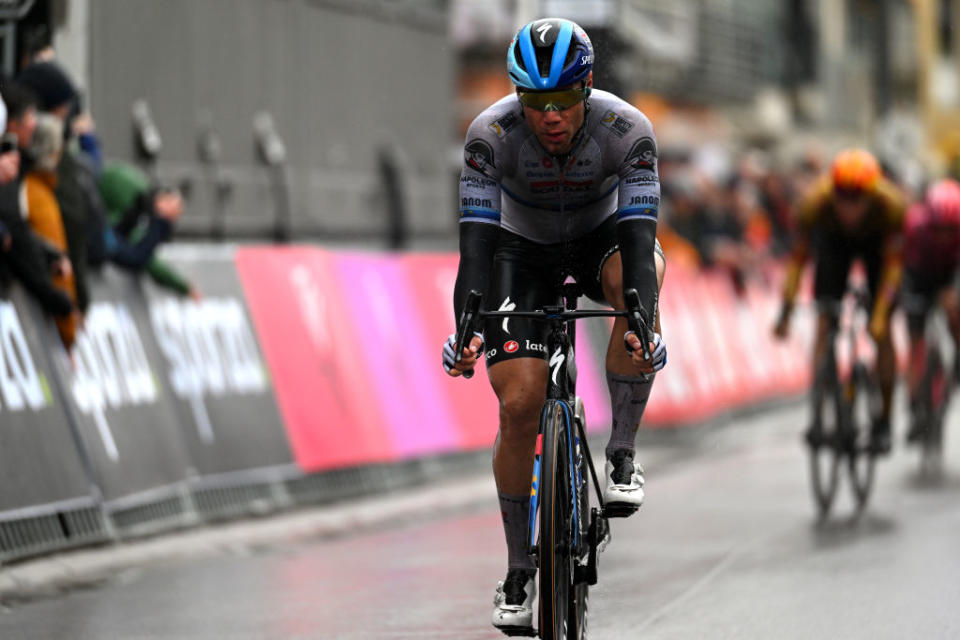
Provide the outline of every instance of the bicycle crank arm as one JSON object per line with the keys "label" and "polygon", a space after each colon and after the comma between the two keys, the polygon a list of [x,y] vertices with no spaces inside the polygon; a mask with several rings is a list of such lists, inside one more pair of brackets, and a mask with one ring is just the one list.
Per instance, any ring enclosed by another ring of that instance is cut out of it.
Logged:
{"label": "bicycle crank arm", "polygon": [[500,627],[499,629],[504,635],[512,637],[537,637],[538,633],[531,627]]}
{"label": "bicycle crank arm", "polygon": [[575,584],[586,583],[591,586],[595,585],[598,580],[598,553],[602,552],[611,539],[610,531],[607,521],[595,506],[591,511],[591,519],[586,539],[589,545],[588,561],[586,565],[577,564],[575,568]]}
{"label": "bicycle crank arm", "polygon": [[605,518],[622,518],[627,517],[633,514],[638,510],[639,506],[621,503],[607,503],[603,508],[601,515]]}

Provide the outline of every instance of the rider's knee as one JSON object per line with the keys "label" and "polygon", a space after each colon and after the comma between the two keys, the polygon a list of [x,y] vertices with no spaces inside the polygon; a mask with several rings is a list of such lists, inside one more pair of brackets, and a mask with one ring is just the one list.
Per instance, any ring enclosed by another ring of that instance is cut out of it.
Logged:
{"label": "rider's knee", "polygon": [[539,414],[544,401],[543,394],[532,393],[527,389],[520,389],[508,391],[500,399],[500,412],[502,429],[513,432],[520,430],[532,430],[536,432]]}

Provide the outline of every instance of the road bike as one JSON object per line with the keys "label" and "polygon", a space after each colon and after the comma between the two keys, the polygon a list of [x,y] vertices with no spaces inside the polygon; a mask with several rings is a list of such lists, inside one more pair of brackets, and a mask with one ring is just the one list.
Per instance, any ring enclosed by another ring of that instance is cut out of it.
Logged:
{"label": "road bike", "polygon": [[[828,311],[834,319],[826,341],[826,352],[815,374],[812,393],[812,423],[807,432],[807,441],[810,457],[811,487],[820,518],[827,518],[834,503],[840,481],[841,468],[845,468],[849,477],[857,515],[864,510],[874,484],[876,454],[870,446],[871,428],[879,417],[882,408],[879,384],[874,367],[865,357],[866,327],[869,320],[869,295],[865,290],[855,289],[846,298],[847,314],[842,301],[831,305]],[[847,355],[843,362],[838,356],[838,351]]]}
{"label": "road bike", "polygon": [[[589,586],[596,585],[598,577],[598,554],[611,540],[608,517],[623,517],[637,511],[635,506],[604,504],[599,480],[586,437],[584,405],[575,392],[577,372],[574,356],[575,320],[592,317],[626,317],[630,328],[640,337],[651,337],[640,311],[639,295],[632,289],[625,292],[627,311],[576,309],[581,290],[575,283],[565,283],[558,295],[558,304],[533,311],[480,311],[482,296],[478,291],[470,291],[458,328],[454,351],[458,362],[467,343],[484,318],[532,318],[549,324],[547,347],[549,369],[545,402],[541,411],[531,493],[529,530],[530,552],[538,568],[539,606],[538,629],[524,628],[502,629],[508,636],[538,636],[546,640],[581,639],[586,637]],[[593,487],[597,506],[591,508],[590,483]]]}

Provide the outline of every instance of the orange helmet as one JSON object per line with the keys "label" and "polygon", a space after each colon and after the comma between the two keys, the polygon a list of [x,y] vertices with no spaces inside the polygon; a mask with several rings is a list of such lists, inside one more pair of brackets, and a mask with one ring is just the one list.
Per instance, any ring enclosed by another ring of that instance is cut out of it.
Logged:
{"label": "orange helmet", "polygon": [[831,171],[834,188],[846,191],[860,191],[872,188],[881,176],[881,169],[875,157],[867,151],[860,149],[850,149],[841,152],[835,157]]}

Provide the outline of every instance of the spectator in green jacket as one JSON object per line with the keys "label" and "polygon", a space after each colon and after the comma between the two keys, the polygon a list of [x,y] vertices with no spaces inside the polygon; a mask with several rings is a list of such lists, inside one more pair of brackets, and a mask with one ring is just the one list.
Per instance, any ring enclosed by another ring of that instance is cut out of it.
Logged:
{"label": "spectator in green jacket", "polygon": [[[114,163],[105,167],[99,179],[100,192],[108,213],[108,221],[117,234],[135,243],[146,231],[150,220],[157,212],[157,208],[183,206],[179,192],[152,189],[145,174],[133,165],[122,163]],[[182,295],[188,295],[195,299],[200,296],[196,287],[170,265],[154,255],[147,264],[146,270],[155,282]]]}

